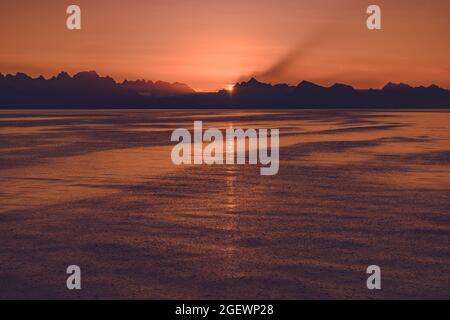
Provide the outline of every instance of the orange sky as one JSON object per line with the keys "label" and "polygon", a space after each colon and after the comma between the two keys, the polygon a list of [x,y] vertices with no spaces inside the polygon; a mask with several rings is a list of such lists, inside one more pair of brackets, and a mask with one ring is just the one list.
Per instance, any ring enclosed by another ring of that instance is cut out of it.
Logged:
{"label": "orange sky", "polygon": [[[372,1],[356,0],[160,0],[39,0],[17,0],[0,2],[0,73],[26,72],[34,76],[41,74],[49,76],[64,70],[72,73],[83,70],[95,70],[104,75],[111,75],[117,80],[143,78],[147,79],[185,82],[198,91],[216,90],[253,75],[263,81],[297,83],[304,79],[328,85],[338,82],[351,84],[358,88],[379,87],[389,81],[409,83],[413,85],[428,85],[433,83],[450,88],[450,0],[376,0]],[[366,9],[369,4],[379,4],[383,11],[383,31],[369,31],[366,27]],[[67,16],[65,12],[69,4],[78,4],[82,10],[82,31],[68,31],[65,26]],[[286,57],[282,69],[271,72],[265,72]]]}

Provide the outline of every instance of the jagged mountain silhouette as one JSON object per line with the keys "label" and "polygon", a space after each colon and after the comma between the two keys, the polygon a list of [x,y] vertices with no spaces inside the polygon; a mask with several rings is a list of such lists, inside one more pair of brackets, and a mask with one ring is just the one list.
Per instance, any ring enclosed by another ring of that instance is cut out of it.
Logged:
{"label": "jagged mountain silhouette", "polygon": [[198,93],[185,84],[159,81],[155,82],[143,80],[116,82],[113,78],[100,76],[94,71],[76,73],[72,78],[67,72],[62,72],[48,80],[43,77],[33,78],[24,73],[3,76],[0,72],[0,108],[350,108],[450,108],[450,91],[434,85],[427,87],[412,87],[404,83],[396,84],[390,82],[381,89],[355,89],[351,86],[339,83],[326,87],[304,80],[295,86],[284,84],[271,84],[260,82],[255,78],[235,84],[233,92],[222,90],[211,93]]}

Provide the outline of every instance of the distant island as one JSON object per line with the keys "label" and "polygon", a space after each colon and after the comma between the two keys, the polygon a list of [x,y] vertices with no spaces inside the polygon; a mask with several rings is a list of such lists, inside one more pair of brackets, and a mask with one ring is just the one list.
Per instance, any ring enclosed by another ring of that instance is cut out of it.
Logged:
{"label": "distant island", "polygon": [[94,71],[76,73],[73,77],[64,71],[49,79],[43,77],[33,78],[24,73],[4,75],[0,73],[0,108],[163,108],[394,108],[450,108],[450,90],[433,85],[426,87],[412,87],[406,84],[389,83],[381,89],[356,89],[346,84],[336,84],[330,87],[324,87],[304,80],[296,86],[263,83],[253,78],[248,81],[235,84],[232,90],[221,90],[217,92],[205,93],[196,92],[186,84],[159,81],[155,82],[143,80],[116,82],[113,78],[100,76]]}

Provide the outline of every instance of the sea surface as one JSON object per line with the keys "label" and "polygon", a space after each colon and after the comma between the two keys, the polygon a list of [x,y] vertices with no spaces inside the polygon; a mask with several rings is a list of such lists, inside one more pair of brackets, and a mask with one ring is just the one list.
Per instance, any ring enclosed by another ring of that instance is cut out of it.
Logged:
{"label": "sea surface", "polygon": [[[10,110],[0,112],[0,299],[50,298],[73,299],[79,298],[212,299],[338,299],[450,298],[450,113],[441,111],[290,110]],[[280,128],[280,172],[274,176],[260,176],[259,165],[172,165],[170,133],[177,128],[192,129],[194,120],[202,120],[205,128]],[[66,267],[77,264],[82,269],[82,291],[69,291],[66,287]],[[382,291],[368,291],[366,268],[376,264],[382,269]]]}

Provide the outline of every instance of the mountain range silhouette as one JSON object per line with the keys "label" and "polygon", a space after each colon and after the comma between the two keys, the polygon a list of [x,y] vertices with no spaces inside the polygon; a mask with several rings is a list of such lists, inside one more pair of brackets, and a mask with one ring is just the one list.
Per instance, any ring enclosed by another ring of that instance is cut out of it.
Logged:
{"label": "mountain range silhouette", "polygon": [[450,108],[450,91],[434,85],[427,87],[412,87],[404,83],[396,84],[390,82],[381,89],[355,89],[349,85],[337,83],[330,87],[324,87],[304,80],[296,86],[281,84],[274,85],[260,82],[253,77],[248,81],[235,84],[233,91],[221,90],[217,92],[205,93],[196,92],[186,84],[159,81],[155,82],[143,80],[116,82],[113,78],[100,76],[94,71],[76,73],[72,78],[67,72],[62,72],[48,80],[43,77],[33,78],[24,73],[3,76],[0,72],[0,108],[427,108]]}

